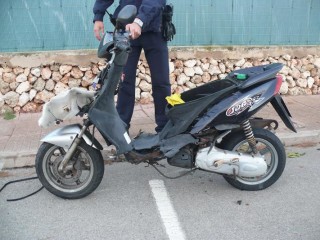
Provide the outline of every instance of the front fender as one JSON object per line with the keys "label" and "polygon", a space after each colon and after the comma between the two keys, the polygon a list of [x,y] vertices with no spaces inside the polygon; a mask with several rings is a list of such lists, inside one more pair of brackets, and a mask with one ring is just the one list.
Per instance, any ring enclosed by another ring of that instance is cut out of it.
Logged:
{"label": "front fender", "polygon": [[[76,137],[80,132],[82,128],[80,124],[71,124],[73,125],[68,125],[57,129],[53,131],[48,134],[43,138],[39,141],[43,142],[47,142],[64,148],[65,149],[69,149],[72,143]],[[83,136],[84,141],[89,145],[99,150],[102,150],[103,148],[99,142],[98,142],[87,130]]]}

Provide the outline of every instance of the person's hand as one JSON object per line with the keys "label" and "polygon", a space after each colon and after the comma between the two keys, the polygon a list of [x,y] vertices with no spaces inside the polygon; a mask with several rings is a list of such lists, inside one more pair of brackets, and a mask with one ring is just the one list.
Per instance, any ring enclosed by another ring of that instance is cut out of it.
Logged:
{"label": "person's hand", "polygon": [[126,26],[126,30],[130,32],[130,35],[132,39],[137,39],[141,34],[141,28],[137,23],[133,22],[134,23],[128,24]]}
{"label": "person's hand", "polygon": [[94,26],[94,32],[96,38],[98,38],[96,39],[100,41],[101,39],[101,34],[100,36],[101,32],[103,37],[104,32],[104,25],[102,21],[95,21]]}

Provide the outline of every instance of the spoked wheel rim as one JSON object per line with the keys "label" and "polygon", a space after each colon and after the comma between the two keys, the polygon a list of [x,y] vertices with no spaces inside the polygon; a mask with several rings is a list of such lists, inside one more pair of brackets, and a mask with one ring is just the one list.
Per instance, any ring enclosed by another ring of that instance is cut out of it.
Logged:
{"label": "spoked wheel rim", "polygon": [[[265,161],[267,164],[267,173],[261,176],[248,178],[244,177],[241,177],[237,176],[236,180],[244,184],[251,185],[255,185],[260,184],[265,182],[272,177],[277,169],[277,167],[279,163],[279,157],[277,152],[274,146],[268,141],[264,139],[260,138],[256,138],[257,144],[256,146],[260,156],[264,157]],[[238,151],[238,152],[251,154],[252,150],[247,141],[245,140],[244,140],[240,142],[233,148],[233,151]]]}
{"label": "spoked wheel rim", "polygon": [[78,146],[76,151],[67,166],[68,170],[64,173],[59,171],[58,168],[65,154],[65,150],[63,148],[56,146],[52,146],[47,152],[44,157],[44,160],[42,166],[44,175],[50,185],[56,189],[64,192],[71,193],[80,191],[87,187],[90,183],[93,177],[93,162],[91,158],[87,152],[80,146]]}

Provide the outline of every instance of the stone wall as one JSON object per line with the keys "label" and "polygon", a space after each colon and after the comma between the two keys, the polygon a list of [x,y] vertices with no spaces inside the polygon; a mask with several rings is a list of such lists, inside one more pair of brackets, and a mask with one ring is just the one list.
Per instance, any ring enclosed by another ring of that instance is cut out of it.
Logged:
{"label": "stone wall", "polygon": [[[248,55],[248,51],[243,50],[246,54],[236,53],[231,49],[216,51],[208,50],[204,51],[186,50],[182,51],[177,49],[171,51],[169,62],[170,70],[170,79],[172,86],[172,92],[182,92],[208,82],[223,78],[230,72],[237,69],[242,68],[277,62],[283,63],[285,66],[281,71],[284,81],[280,90],[281,94],[293,95],[310,94],[320,94],[320,58],[311,51],[303,51],[298,54],[288,51],[272,51],[273,54],[265,54],[269,51],[256,49],[257,54]],[[37,58],[33,54],[26,56],[22,55],[23,58],[30,59],[24,62],[18,61],[16,55],[10,55],[0,56],[0,107],[1,111],[13,110],[17,112],[35,112],[41,110],[43,103],[47,102],[54,96],[69,88],[76,87],[80,87],[91,89],[91,84],[93,79],[105,66],[105,62],[97,59],[91,54],[73,55],[74,59],[81,59],[76,61],[70,61],[68,53],[65,58],[62,53],[59,60],[53,60],[42,56]],[[150,70],[143,55],[139,62],[136,78],[136,101],[143,103],[147,103],[152,101],[152,94]],[[39,64],[39,59],[43,59],[42,64]],[[241,56],[244,58],[234,57],[236,56]],[[34,61],[30,62],[31,57]]]}

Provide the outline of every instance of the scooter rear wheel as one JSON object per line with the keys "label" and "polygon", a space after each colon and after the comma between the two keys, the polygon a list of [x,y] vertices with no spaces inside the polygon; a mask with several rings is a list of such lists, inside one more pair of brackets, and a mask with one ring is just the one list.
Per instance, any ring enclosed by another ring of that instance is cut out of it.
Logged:
{"label": "scooter rear wheel", "polygon": [[36,156],[35,167],[36,165],[36,171],[40,181],[48,191],[59,197],[67,199],[76,199],[85,197],[94,191],[100,183],[104,174],[104,163],[100,151],[82,142],[77,148],[74,154],[67,165],[68,170],[65,172],[60,172],[58,168],[63,158],[66,153],[64,149],[58,146],[48,143],[43,143],[40,147]]}
{"label": "scooter rear wheel", "polygon": [[[228,175],[224,175],[224,177],[229,184],[238,189],[243,190],[253,191],[265,189],[273,184],[278,180],[282,173],[285,167],[286,161],[286,155],[285,150],[281,142],[278,137],[268,130],[264,129],[254,129],[253,131],[255,138],[257,142],[257,149],[260,155],[264,156],[265,160],[267,164],[267,170],[266,174],[258,177],[250,178],[246,178],[237,176],[236,178]],[[252,153],[252,150],[247,141],[245,136],[241,132],[237,132],[229,135],[222,141],[221,146],[224,149],[232,151],[236,151],[244,153]]]}

